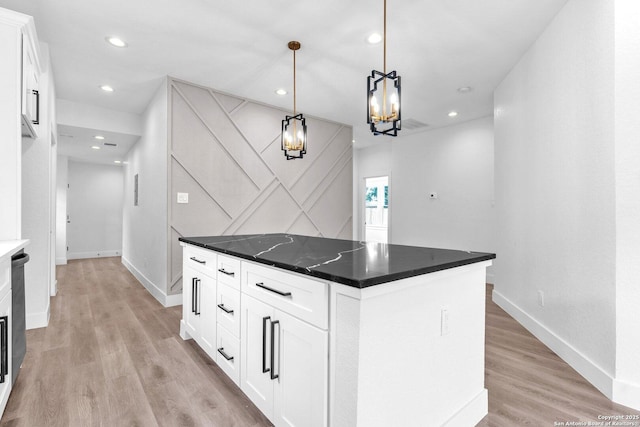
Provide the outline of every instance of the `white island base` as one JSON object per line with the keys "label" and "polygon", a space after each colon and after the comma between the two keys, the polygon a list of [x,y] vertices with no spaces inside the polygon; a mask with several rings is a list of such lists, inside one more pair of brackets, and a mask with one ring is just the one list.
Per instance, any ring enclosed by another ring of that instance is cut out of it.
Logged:
{"label": "white island base", "polygon": [[488,412],[488,395],[484,385],[485,286],[486,267],[491,265],[490,260],[361,289],[332,283],[330,293],[330,374],[329,425],[333,427],[446,426],[475,426]]}

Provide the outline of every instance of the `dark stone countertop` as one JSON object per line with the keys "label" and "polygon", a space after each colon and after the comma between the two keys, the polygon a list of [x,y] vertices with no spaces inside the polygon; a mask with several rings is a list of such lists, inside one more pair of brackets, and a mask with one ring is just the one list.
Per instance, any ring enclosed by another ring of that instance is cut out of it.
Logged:
{"label": "dark stone countertop", "polygon": [[313,237],[289,234],[264,234],[258,235],[191,237],[180,237],[180,241],[186,243],[260,263],[358,288],[363,288],[410,277],[493,259],[496,254],[367,242]]}

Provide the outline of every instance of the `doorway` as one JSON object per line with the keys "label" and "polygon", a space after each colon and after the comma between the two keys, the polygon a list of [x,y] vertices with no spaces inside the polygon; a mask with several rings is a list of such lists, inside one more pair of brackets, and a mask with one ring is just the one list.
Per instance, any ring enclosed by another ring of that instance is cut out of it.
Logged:
{"label": "doorway", "polygon": [[370,242],[388,243],[389,239],[389,176],[365,178],[364,213],[365,223],[364,240]]}

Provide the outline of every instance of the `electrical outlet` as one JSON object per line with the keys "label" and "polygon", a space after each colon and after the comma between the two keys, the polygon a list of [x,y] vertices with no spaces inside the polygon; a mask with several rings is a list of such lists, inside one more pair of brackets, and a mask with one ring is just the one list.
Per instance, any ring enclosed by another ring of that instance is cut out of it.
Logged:
{"label": "electrical outlet", "polygon": [[448,335],[449,333],[449,309],[445,307],[444,306],[441,310],[441,336]]}
{"label": "electrical outlet", "polygon": [[178,192],[177,195],[177,203],[182,204],[187,204],[188,202],[188,198],[189,194],[187,193],[182,193]]}
{"label": "electrical outlet", "polygon": [[538,304],[540,307],[544,307],[544,293],[542,290],[538,290],[537,295],[538,293]]}

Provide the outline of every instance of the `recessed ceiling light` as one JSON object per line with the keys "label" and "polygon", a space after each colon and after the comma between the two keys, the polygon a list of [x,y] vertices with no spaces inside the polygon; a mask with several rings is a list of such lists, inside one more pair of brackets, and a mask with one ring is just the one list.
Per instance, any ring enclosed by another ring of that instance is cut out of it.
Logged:
{"label": "recessed ceiling light", "polygon": [[288,93],[285,89],[279,88],[281,89],[277,89],[275,92],[277,95],[282,96],[286,95]]}
{"label": "recessed ceiling light", "polygon": [[99,150],[101,148],[98,146],[92,146],[91,148],[95,150]]}
{"label": "recessed ceiling light", "polygon": [[119,164],[123,163],[119,160],[115,160],[114,163]]}
{"label": "recessed ceiling light", "polygon": [[94,139],[100,140],[104,140],[105,139],[104,136],[100,135],[96,135],[95,134]]}
{"label": "recessed ceiling light", "polygon": [[456,111],[450,111],[448,114],[449,117],[456,117],[458,114],[458,112]]}
{"label": "recessed ceiling light", "polygon": [[109,36],[111,37],[106,37],[105,40],[110,44],[116,47],[123,48],[123,47],[127,47],[127,43],[123,41],[123,40],[119,38],[114,36]]}
{"label": "recessed ceiling light", "polygon": [[465,87],[460,87],[456,90],[460,93],[468,93],[472,91],[472,88],[468,86],[463,86]]}
{"label": "recessed ceiling light", "polygon": [[381,42],[382,40],[382,35],[379,33],[376,32],[371,34],[366,39],[369,44],[377,44]]}
{"label": "recessed ceiling light", "polygon": [[107,85],[103,85],[99,87],[106,92],[114,92],[114,90],[111,86]]}

